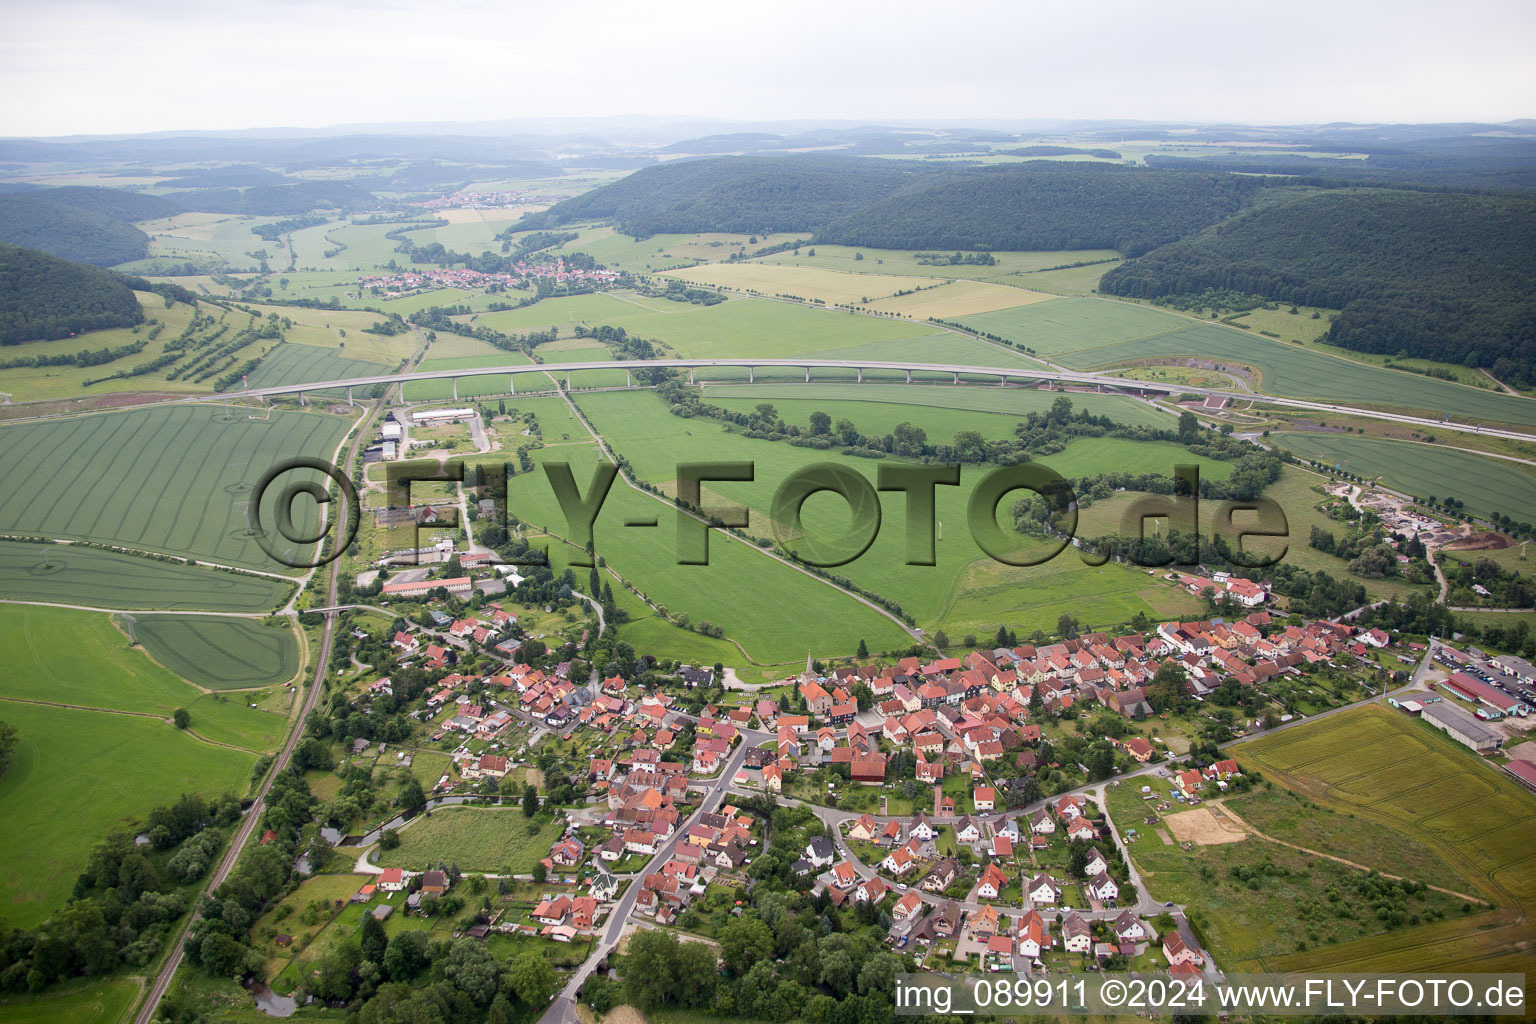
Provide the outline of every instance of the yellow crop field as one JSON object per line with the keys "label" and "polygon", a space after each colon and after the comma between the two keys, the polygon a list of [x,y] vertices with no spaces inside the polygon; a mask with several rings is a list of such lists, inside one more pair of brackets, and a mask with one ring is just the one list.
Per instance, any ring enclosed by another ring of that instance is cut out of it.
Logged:
{"label": "yellow crop field", "polygon": [[894,295],[899,291],[911,291],[932,284],[932,279],[884,275],[856,274],[812,268],[746,263],[729,263],[699,266],[664,272],[661,276],[678,279],[692,284],[752,291],[769,296],[785,295],[809,300],[819,299],[829,304],[865,304]]}
{"label": "yellow crop field", "polygon": [[1051,300],[1052,295],[1001,285],[974,281],[956,280],[929,287],[915,293],[878,300],[869,304],[869,309],[922,319],[933,317],[951,318],[1001,310]]}

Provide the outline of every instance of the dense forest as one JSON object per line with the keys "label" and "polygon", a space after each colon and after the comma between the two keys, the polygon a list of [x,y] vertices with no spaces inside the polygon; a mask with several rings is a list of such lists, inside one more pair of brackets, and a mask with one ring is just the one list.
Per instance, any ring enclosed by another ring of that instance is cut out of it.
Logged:
{"label": "dense forest", "polygon": [[553,227],[582,220],[612,219],[626,232],[641,237],[663,232],[722,231],[747,232],[812,231],[819,242],[907,249],[1040,249],[1117,248],[1135,254],[1183,236],[1233,214],[1263,183],[1255,178],[1220,174],[1166,174],[1111,165],[1039,162],[1013,166],[956,167],[842,157],[731,157],[662,164],[524,218],[518,229]]}
{"label": "dense forest", "polygon": [[121,278],[107,271],[72,263],[41,252],[0,242],[0,344],[13,344],[30,340],[63,338],[86,331],[142,323],[144,314],[133,292]]}
{"label": "dense forest", "polygon": [[118,188],[78,186],[66,186],[38,192],[35,197],[94,213],[100,214],[125,223],[172,216],[180,212],[182,208],[166,199]]}
{"label": "dense forest", "polygon": [[68,205],[49,198],[50,191],[36,191],[0,196],[0,241],[45,252],[75,262],[107,266],[142,258],[146,252],[148,236],[128,223],[103,213]]}
{"label": "dense forest", "polygon": [[563,201],[547,210],[526,215],[518,229],[549,228],[584,220],[615,220],[624,232],[643,237],[662,232],[724,231],[748,232],[811,231],[870,204],[906,185],[914,176],[931,177],[944,169],[900,162],[839,157],[726,157],[689,161],[677,161],[646,168],[609,185]]}
{"label": "dense forest", "polygon": [[1498,377],[1536,383],[1536,299],[1531,290],[1531,268],[1536,265],[1536,201],[1527,197],[1378,189],[1302,190],[1273,202],[1264,202],[1234,218],[1110,270],[1099,286],[1106,293],[1150,299],[1195,295],[1211,289],[1256,295],[1275,301],[1342,309],[1326,340],[1351,349],[1491,367]]}
{"label": "dense forest", "polygon": [[818,242],[900,249],[1047,250],[1113,248],[1135,256],[1234,214],[1263,184],[1262,179],[1222,174],[1170,174],[1111,165],[1035,161],[1025,165],[970,168],[920,180],[832,222],[815,234]]}

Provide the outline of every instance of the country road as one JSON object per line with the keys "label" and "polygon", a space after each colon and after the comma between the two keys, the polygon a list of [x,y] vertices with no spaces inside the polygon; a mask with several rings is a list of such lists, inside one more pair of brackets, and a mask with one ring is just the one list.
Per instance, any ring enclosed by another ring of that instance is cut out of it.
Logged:
{"label": "country road", "polygon": [[[337,612],[326,610],[320,646],[311,683],[302,706],[295,716],[287,737],[230,842],[225,853],[192,903],[195,908],[204,895],[222,884],[234,868],[261,819],[265,799],[277,775],[286,768],[303,733],[303,724],[324,690],[333,641]],[[184,945],[195,916],[194,911],[174,938],[170,952],[147,988],[134,1019],[134,1024],[149,1024],[184,958]],[[387,396],[362,417],[341,466],[345,472],[354,464],[363,439],[369,436],[367,428],[384,407]],[[332,571],[328,584],[326,605],[336,605],[339,572]],[[337,523],[345,523],[347,516],[347,497],[344,490],[337,504]],[[290,601],[289,614],[295,614]]]}

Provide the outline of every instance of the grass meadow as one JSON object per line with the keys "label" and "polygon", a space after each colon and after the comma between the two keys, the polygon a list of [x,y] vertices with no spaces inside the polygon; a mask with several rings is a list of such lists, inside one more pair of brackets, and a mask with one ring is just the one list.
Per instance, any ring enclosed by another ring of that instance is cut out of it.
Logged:
{"label": "grass meadow", "polygon": [[140,985],[133,980],[122,978],[98,978],[49,992],[45,997],[31,1000],[12,998],[0,1000],[0,1024],[118,1024],[126,1019],[140,993]]}
{"label": "grass meadow", "polygon": [[374,855],[381,866],[421,870],[436,866],[440,862],[455,864],[463,871],[528,873],[563,833],[563,819],[527,818],[519,807],[449,807],[436,810],[399,831],[400,844],[395,850],[381,850]]}
{"label": "grass meadow", "polygon": [[1303,950],[1265,961],[1264,969],[1376,972],[1452,970],[1530,972],[1536,965],[1530,945],[1529,918],[1536,906],[1536,854],[1529,841],[1536,824],[1536,796],[1431,726],[1378,704],[1340,714],[1326,721],[1258,739],[1236,748],[1238,760],[1314,803],[1358,816],[1406,835],[1411,843],[1436,854],[1494,903],[1497,909],[1323,949]]}
{"label": "grass meadow", "polygon": [[12,927],[31,927],[64,904],[94,842],[187,792],[244,794],[256,754],[212,745],[154,719],[0,700],[0,715],[19,732],[10,770],[0,780],[0,814],[7,826],[0,834],[0,861],[8,867],[0,881],[0,913]]}
{"label": "grass meadow", "polygon": [[[0,530],[26,535],[92,540],[268,571],[285,569],[266,554],[247,529],[247,514],[255,483],[270,467],[291,456],[307,455],[330,459],[349,422],[335,415],[295,411],[271,411],[261,419],[242,409],[211,405],[162,407],[0,427],[0,475],[9,485],[0,497]],[[281,487],[272,487],[263,502],[263,519],[279,553],[300,556],[304,546],[278,536],[274,511]],[[314,533],[316,506],[310,498],[294,502],[294,520],[301,535]],[[320,477],[317,472],[284,473],[281,483],[305,476]]]}
{"label": "grass meadow", "polygon": [[204,688],[216,690],[257,688],[287,682],[298,672],[300,657],[298,642],[287,619],[275,618],[262,621],[219,617],[155,615],[137,618],[134,636],[150,656],[180,676]]}
{"label": "grass meadow", "polygon": [[1346,434],[1315,432],[1279,432],[1272,435],[1272,440],[1300,457],[1321,462],[1370,479],[1379,478],[1387,486],[1420,497],[1455,497],[1466,502],[1468,510],[1479,515],[1502,513],[1520,521],[1530,521],[1536,506],[1536,476],[1528,466],[1428,444]]}
{"label": "grass meadow", "polygon": [[[1134,786],[1124,784],[1108,788],[1108,810],[1119,828],[1135,827],[1141,835],[1130,850],[1151,897],[1187,905],[1218,965],[1225,971],[1273,971],[1299,948],[1320,965],[1331,964],[1329,954],[1350,944],[1391,942],[1427,929],[1417,923],[1392,930],[1375,915],[1373,902],[1356,888],[1367,874],[1360,869],[1249,836],[1238,841],[1183,849],[1178,844],[1164,844],[1156,833],[1168,827],[1144,824],[1144,818],[1156,815]],[[1443,916],[1453,925],[1460,925],[1462,899],[1431,890],[1406,901],[1402,910],[1423,920]],[[1153,788],[1166,800],[1167,782],[1152,779]],[[1235,876],[1234,872],[1256,870],[1253,881]],[[1394,865],[1382,864],[1382,870],[1393,871]],[[1169,815],[1183,809],[1176,803]]]}
{"label": "grass meadow", "polygon": [[244,613],[269,612],[285,603],[294,585],[275,578],[215,570],[76,545],[5,542],[0,543],[0,599],[23,600],[123,609],[201,610]]}

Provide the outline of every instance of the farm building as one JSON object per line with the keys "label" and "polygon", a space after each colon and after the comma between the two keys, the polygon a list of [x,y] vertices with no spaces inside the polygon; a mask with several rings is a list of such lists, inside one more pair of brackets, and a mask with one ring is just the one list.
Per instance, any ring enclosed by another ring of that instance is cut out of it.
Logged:
{"label": "farm building", "polygon": [[1457,672],[1440,685],[1451,692],[1475,703],[1480,703],[1504,715],[1514,714],[1523,706],[1521,701],[1465,673]]}
{"label": "farm building", "polygon": [[1470,748],[1480,752],[1497,749],[1502,745],[1502,738],[1473,717],[1442,702],[1425,706],[1422,713],[1422,719]]}
{"label": "farm building", "polygon": [[1509,762],[1503,766],[1506,772],[1529,789],[1536,792],[1536,763],[1525,760],[1516,759]]}
{"label": "farm building", "polygon": [[441,409],[413,411],[411,415],[414,422],[419,423],[426,423],[468,419],[474,415],[474,410],[466,408],[461,409]]}
{"label": "farm building", "polygon": [[1514,656],[1501,656],[1493,659],[1491,663],[1498,668],[1503,675],[1516,677],[1522,684],[1529,685],[1536,684],[1536,668],[1524,659]]}
{"label": "farm building", "polygon": [[422,596],[439,587],[443,587],[451,594],[461,595],[471,590],[471,577],[458,577],[456,578],[385,584],[382,589],[383,595],[389,597],[417,597]]}

